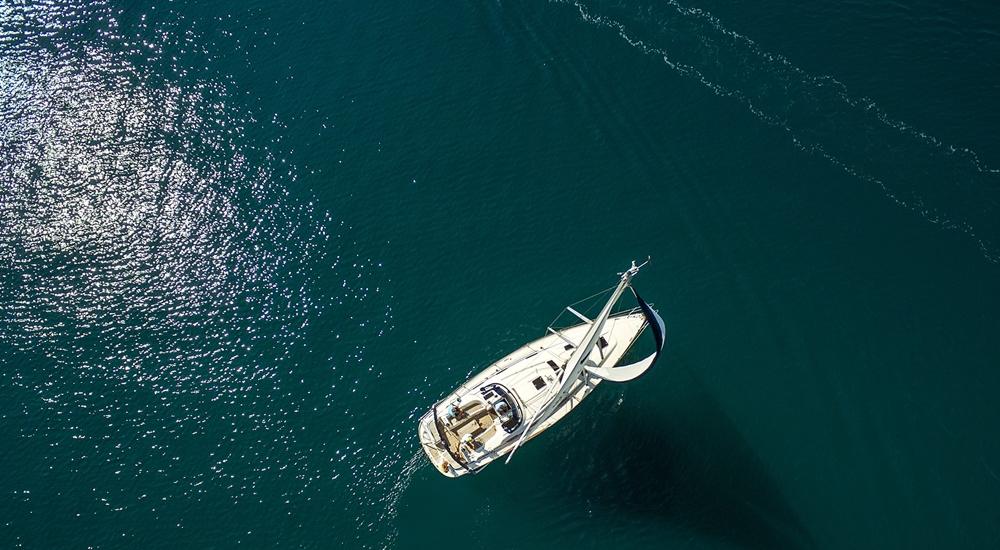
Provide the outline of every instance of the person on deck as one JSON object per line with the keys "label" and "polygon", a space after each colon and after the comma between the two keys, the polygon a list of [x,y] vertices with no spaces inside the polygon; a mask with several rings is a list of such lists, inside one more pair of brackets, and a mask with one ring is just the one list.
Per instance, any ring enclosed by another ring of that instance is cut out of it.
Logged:
{"label": "person on deck", "polygon": [[479,448],[480,444],[471,434],[465,434],[462,438],[462,443],[466,447],[468,451],[475,451]]}
{"label": "person on deck", "polygon": [[460,410],[458,406],[458,400],[448,405],[445,411],[444,419],[447,425],[451,425],[454,421],[458,419],[460,414]]}

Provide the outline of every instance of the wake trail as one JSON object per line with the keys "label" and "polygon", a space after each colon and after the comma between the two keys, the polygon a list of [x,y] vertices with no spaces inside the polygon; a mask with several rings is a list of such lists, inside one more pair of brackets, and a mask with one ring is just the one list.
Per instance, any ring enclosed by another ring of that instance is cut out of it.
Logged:
{"label": "wake trail", "polygon": [[944,228],[959,231],[973,239],[988,262],[1000,264],[1000,171],[983,163],[976,151],[946,143],[906,123],[892,118],[870,98],[851,95],[844,84],[832,76],[813,76],[790,62],[786,57],[766,51],[750,38],[725,27],[719,19],[703,9],[686,7],[673,0],[628,6],[617,3],[586,3],[582,0],[549,0],[574,7],[584,22],[616,32],[623,40],[646,55],[659,57],[668,68],[701,84],[717,96],[730,98],[745,106],[759,120],[788,134],[795,147],[822,158],[851,176],[879,187],[891,201]]}
{"label": "wake trail", "polygon": [[404,462],[397,476],[393,479],[391,487],[382,501],[385,507],[383,512],[379,516],[379,522],[384,525],[393,526],[385,538],[383,548],[391,548],[395,544],[398,534],[394,526],[394,521],[398,515],[398,508],[400,499],[409,486],[415,473],[429,464],[422,449],[418,449],[411,457]]}

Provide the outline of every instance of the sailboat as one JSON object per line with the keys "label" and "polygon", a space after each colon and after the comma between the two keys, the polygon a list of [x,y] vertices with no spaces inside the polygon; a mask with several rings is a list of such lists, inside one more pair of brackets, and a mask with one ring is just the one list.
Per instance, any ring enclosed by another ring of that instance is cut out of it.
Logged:
{"label": "sailboat", "polygon": [[[582,402],[602,381],[625,382],[638,378],[655,364],[664,347],[664,321],[639,295],[631,285],[633,278],[648,261],[639,266],[633,261],[630,268],[623,273],[600,312],[591,319],[569,305],[565,310],[577,320],[577,324],[563,328],[547,327],[546,335],[521,347],[482,370],[434,405],[420,418],[417,429],[421,445],[428,458],[443,475],[451,478],[478,472],[504,455],[507,463],[522,445],[554,425]],[[655,351],[640,361],[626,365],[618,365],[648,325],[655,339]],[[639,306],[624,311],[612,312],[626,290],[631,290]]]}

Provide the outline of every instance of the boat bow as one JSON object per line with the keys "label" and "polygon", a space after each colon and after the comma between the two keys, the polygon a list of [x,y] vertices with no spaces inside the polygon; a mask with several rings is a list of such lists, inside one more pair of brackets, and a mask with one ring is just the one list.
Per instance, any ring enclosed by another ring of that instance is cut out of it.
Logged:
{"label": "boat bow", "polygon": [[636,379],[652,367],[658,359],[665,345],[665,325],[658,313],[649,306],[633,288],[632,291],[636,298],[649,326],[653,333],[656,345],[656,351],[647,357],[635,363],[616,367],[601,367],[588,365],[584,367],[586,371],[604,380],[614,382],[626,382]]}

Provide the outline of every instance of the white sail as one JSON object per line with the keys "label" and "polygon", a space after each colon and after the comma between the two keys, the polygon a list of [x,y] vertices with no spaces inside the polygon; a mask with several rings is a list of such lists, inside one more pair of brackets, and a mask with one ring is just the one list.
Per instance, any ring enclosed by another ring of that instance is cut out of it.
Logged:
{"label": "white sail", "polygon": [[654,335],[656,342],[656,351],[647,357],[635,363],[616,367],[601,367],[588,365],[584,367],[586,371],[607,381],[618,382],[624,382],[636,379],[653,366],[665,346],[665,325],[658,313],[654,310],[632,289],[635,296]]}

